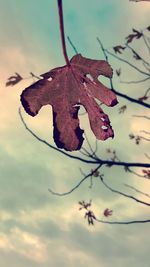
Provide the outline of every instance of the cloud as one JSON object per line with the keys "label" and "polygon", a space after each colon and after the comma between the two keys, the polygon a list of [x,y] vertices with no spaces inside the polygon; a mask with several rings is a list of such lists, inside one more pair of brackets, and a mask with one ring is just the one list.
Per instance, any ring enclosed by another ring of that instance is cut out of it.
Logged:
{"label": "cloud", "polygon": [[35,235],[22,231],[16,227],[16,228],[11,229],[10,234],[9,232],[9,237],[2,233],[0,236],[0,249],[7,251],[7,253],[12,251],[23,256],[28,259],[29,259],[38,263],[42,263],[46,261],[48,257],[48,252],[45,244]]}

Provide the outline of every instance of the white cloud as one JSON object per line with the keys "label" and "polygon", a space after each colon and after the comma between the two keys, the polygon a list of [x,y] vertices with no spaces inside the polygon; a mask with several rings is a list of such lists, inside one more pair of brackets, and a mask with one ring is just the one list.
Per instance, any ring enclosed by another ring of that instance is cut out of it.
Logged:
{"label": "white cloud", "polygon": [[8,252],[13,251],[29,259],[38,263],[42,263],[46,261],[48,257],[48,252],[45,243],[37,236],[27,232],[23,231],[16,227],[10,230],[9,236],[3,233],[0,234],[0,249]]}

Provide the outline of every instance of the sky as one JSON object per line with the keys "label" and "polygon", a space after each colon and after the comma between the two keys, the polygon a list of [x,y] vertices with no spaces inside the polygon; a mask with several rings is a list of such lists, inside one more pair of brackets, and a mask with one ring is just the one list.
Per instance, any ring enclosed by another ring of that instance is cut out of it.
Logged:
{"label": "sky", "polygon": [[[90,266],[117,267],[124,266],[149,267],[149,254],[150,240],[148,234],[150,230],[149,224],[120,225],[111,225],[96,223],[94,227],[88,225],[84,217],[84,212],[79,211],[78,201],[92,199],[93,210],[98,218],[103,219],[103,212],[105,208],[113,209],[113,215],[109,220],[120,220],[145,219],[149,217],[149,210],[145,207],[108,191],[96,178],[91,190],[89,186],[91,181],[87,181],[71,194],[65,197],[52,196],[47,189],[50,188],[58,192],[66,192],[76,185],[82,177],[80,169],[87,174],[94,166],[68,158],[36,140],[25,128],[20,119],[18,112],[20,105],[20,95],[23,90],[34,81],[28,76],[31,71],[37,75],[46,72],[51,69],[65,64],[60,41],[57,7],[56,1],[52,0],[4,0],[0,0],[0,137],[0,267],[46,267],[50,266],[57,267],[86,267]],[[111,50],[113,46],[124,43],[125,38],[133,29],[144,29],[149,25],[150,3],[146,2],[136,3],[125,0],[111,0],[107,1],[97,0],[90,1],[80,0],[73,1],[63,0],[64,10],[65,34],[70,37],[79,52],[86,57],[96,59],[105,59],[96,38],[100,38],[106,48]],[[116,150],[119,158],[123,161],[149,162],[143,154],[149,150],[148,143],[143,140],[140,146],[136,146],[128,137],[129,133],[140,134],[141,130],[149,130],[148,121],[141,118],[134,118],[132,114],[143,115],[149,115],[147,110],[134,104],[128,103],[128,109],[125,114],[119,115],[117,110],[128,102],[119,98],[119,104],[112,108],[104,107],[104,111],[109,115],[116,137],[103,142],[98,141],[98,154],[101,158],[108,159],[107,149]],[[102,167],[100,172],[104,174],[109,184],[127,193],[132,193],[123,184],[127,183],[149,194],[149,181],[130,174],[128,175],[119,167],[108,168]],[[24,118],[28,126],[41,138],[54,145],[53,136],[51,107],[45,105],[36,117],[32,118],[21,109]],[[118,91],[129,94],[133,97],[142,97],[142,91],[148,84],[138,86],[120,83],[118,78],[114,74],[114,84]],[[143,78],[140,74],[110,57],[110,63],[114,69],[121,67],[123,71],[122,80],[126,81]],[[92,146],[95,144],[95,138],[90,129],[87,115],[80,116],[81,126],[85,131]],[[16,72],[20,73],[25,79],[14,87],[5,87],[6,79]],[[139,41],[139,49],[148,61],[147,52],[143,43]],[[75,53],[72,48],[67,42],[67,50],[70,59]],[[149,201],[146,197],[134,192],[134,196]],[[104,78],[104,84],[109,85],[108,79]],[[80,152],[72,152],[76,156],[81,156]],[[88,149],[88,144],[84,141],[84,147]]]}

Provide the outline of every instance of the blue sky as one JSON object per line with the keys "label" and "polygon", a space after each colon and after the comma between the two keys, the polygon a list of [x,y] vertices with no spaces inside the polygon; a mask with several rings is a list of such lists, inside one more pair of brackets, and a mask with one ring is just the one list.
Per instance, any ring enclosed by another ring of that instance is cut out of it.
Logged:
{"label": "blue sky", "polygon": [[[0,266],[9,267],[45,267],[52,266],[73,267],[77,266],[82,267],[89,266],[118,267],[123,266],[149,267],[149,225],[116,226],[97,224],[93,227],[89,227],[84,219],[84,214],[78,211],[78,201],[83,199],[87,201],[92,198],[94,211],[100,219],[105,208],[114,209],[113,220],[121,220],[148,217],[148,209],[111,193],[97,181],[94,182],[93,189],[89,189],[89,181],[85,182],[79,189],[69,196],[62,198],[50,195],[48,191],[49,187],[60,192],[67,191],[78,182],[81,177],[80,168],[87,174],[93,166],[73,161],[50,149],[37,141],[26,131],[19,118],[18,111],[20,104],[20,95],[23,89],[32,83],[32,79],[26,79],[14,87],[5,87],[5,83],[8,77],[17,71],[24,77],[28,77],[31,70],[38,75],[58,66],[65,65],[61,47],[58,18],[56,1],[50,0],[4,0],[0,0],[0,79],[1,83],[0,90],[1,103],[0,108],[0,217]],[[149,25],[150,4],[145,2],[135,3],[124,0],[112,0],[74,1],[64,0],[64,15],[66,35],[70,36],[80,53],[84,56],[95,59],[103,59],[103,55],[96,40],[97,36],[101,38],[106,48],[110,48],[124,42],[124,38],[131,32],[132,28],[143,29]],[[122,160],[141,161],[146,161],[144,154],[148,149],[147,142],[142,142],[141,146],[137,146],[127,137],[131,131],[138,135],[141,129],[148,130],[148,121],[132,117],[134,113],[148,115],[148,111],[133,104],[129,104],[126,115],[118,115],[118,108],[126,103],[123,99],[119,99],[118,107],[104,109],[109,116],[115,133],[115,138],[99,143],[99,155],[103,158],[107,158],[106,148],[116,149],[119,156]],[[28,125],[42,138],[54,144],[52,136],[52,116],[50,107],[44,107],[36,118],[31,118],[22,110],[23,115]],[[129,183],[148,193],[149,181],[144,181],[130,174],[127,176],[120,168],[108,169],[103,167],[101,170],[113,187],[125,189],[122,184]],[[140,96],[142,87],[122,85],[114,76],[114,83],[116,88],[133,96]],[[95,142],[95,138],[91,132],[87,116],[81,117],[81,127],[85,129],[92,146]],[[136,78],[142,78],[137,73],[121,65],[124,71],[122,80],[130,80]],[[70,58],[75,54],[67,42],[68,54]],[[120,67],[116,61],[110,58],[113,69]],[[141,42],[139,49],[144,49]]]}

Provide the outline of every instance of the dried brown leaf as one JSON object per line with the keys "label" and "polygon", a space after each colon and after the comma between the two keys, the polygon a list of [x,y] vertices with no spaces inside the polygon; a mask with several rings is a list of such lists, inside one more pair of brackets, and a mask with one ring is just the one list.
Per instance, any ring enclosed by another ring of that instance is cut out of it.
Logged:
{"label": "dried brown leaf", "polygon": [[84,131],[79,126],[78,112],[80,107],[79,105],[83,105],[88,114],[91,128],[97,139],[101,140],[105,140],[110,137],[114,136],[112,128],[108,117],[99,106],[93,98],[96,98],[108,106],[113,106],[117,104],[117,100],[115,94],[98,80],[98,76],[101,75],[111,78],[113,73],[109,64],[103,60],[94,60],[83,57],[79,53],[70,60],[70,66],[66,65],[65,66],[56,68],[46,73],[41,75],[44,78],[30,86],[23,91],[21,95],[21,101],[27,113],[32,116],[35,116],[44,105],[51,105],[53,110],[54,141],[59,148],[63,148],[68,151],[79,150],[81,147],[84,139],[82,135]]}

